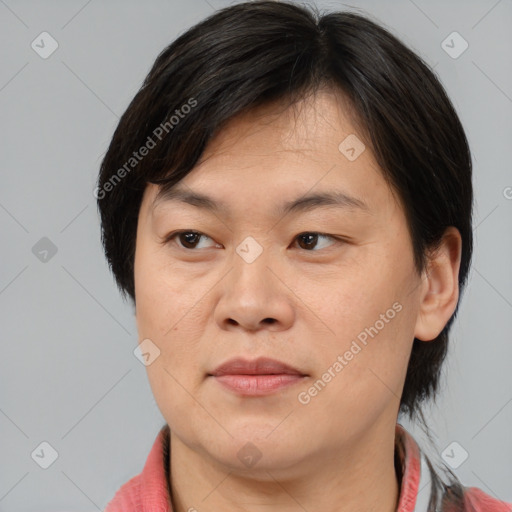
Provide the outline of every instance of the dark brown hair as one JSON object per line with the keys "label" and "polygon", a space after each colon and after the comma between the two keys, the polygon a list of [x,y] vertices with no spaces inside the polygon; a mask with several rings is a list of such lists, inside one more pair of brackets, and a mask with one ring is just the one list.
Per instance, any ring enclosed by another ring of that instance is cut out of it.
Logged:
{"label": "dark brown hair", "polygon": [[[236,4],[218,11],[181,35],[160,53],[140,89],[121,118],[102,163],[95,194],[101,218],[102,240],[108,262],[123,297],[128,294],[135,304],[134,261],[137,221],[143,192],[148,182],[170,188],[189,173],[200,157],[209,141],[229,119],[254,107],[276,101],[286,107],[327,86],[339,91],[357,117],[358,135],[372,151],[385,178],[399,198],[407,218],[417,271],[421,273],[426,266],[428,250],[437,247],[447,226],[455,226],[462,236],[462,252],[459,280],[461,294],[467,278],[472,252],[472,206],[471,157],[466,136],[453,106],[436,76],[422,60],[387,30],[367,17],[351,12],[334,12],[321,15],[314,9],[284,1],[256,1]],[[418,405],[427,398],[435,398],[442,364],[447,352],[449,330],[458,310],[454,314],[436,340],[425,343],[415,338],[399,410],[411,416],[422,411]]]}

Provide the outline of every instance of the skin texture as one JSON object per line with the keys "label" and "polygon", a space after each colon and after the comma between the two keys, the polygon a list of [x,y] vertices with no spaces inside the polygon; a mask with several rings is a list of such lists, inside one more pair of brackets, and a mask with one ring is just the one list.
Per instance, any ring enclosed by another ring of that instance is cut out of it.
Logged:
{"label": "skin texture", "polygon": [[[339,95],[324,89],[302,103],[295,114],[272,103],[231,120],[210,143],[197,166],[178,184],[226,203],[228,211],[214,213],[176,200],[160,203],[154,211],[151,206],[159,187],[147,185],[139,214],[135,260],[136,318],[140,341],[149,337],[162,353],[146,370],[157,403],[171,430],[171,482],[174,507],[178,511],[269,511],[337,510],[390,512],[396,510],[399,491],[394,465],[394,431],[413,337],[426,341],[434,339],[447,323],[457,304],[461,237],[455,228],[447,229],[442,247],[431,257],[429,269],[420,276],[414,268],[411,241],[403,211],[381,174],[368,146],[355,161],[350,161],[337,148],[348,135],[358,133]],[[285,362],[308,375],[302,381],[270,395],[246,398],[223,388],[209,372],[236,355],[249,359],[265,356]],[[295,214],[275,215],[272,211],[284,202],[312,192],[340,190],[365,202],[369,209],[321,207]],[[298,400],[348,350],[361,332],[374,325],[397,302],[401,307],[361,348],[331,379],[306,405]],[[262,247],[262,253],[249,264],[235,250],[250,235]],[[237,455],[250,441],[262,457],[250,468]],[[177,229],[200,231],[204,237],[177,237],[165,243],[166,235]],[[330,235],[312,242],[296,237],[304,232]]]}

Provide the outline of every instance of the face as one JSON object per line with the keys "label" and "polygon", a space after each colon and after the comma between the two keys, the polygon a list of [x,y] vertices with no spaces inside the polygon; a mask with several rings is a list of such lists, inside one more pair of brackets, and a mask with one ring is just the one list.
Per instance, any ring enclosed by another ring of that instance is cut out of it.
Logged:
{"label": "face", "polygon": [[[207,460],[233,468],[248,467],[243,454],[261,456],[257,466],[260,470],[295,468],[298,463],[318,464],[335,451],[346,453],[372,435],[394,427],[419,311],[421,276],[415,272],[411,242],[403,210],[388,187],[368,147],[361,152],[361,138],[337,96],[325,90],[302,104],[295,114],[273,105],[258,109],[230,121],[211,143],[195,168],[175,187],[187,193],[208,196],[211,202],[173,198],[154,202],[159,188],[150,184],[145,191],[138,220],[135,262],[136,318],[140,340],[149,339],[161,352],[147,368],[151,389],[174,438]],[[235,357],[252,361],[263,356],[296,368],[300,376],[225,378],[212,375],[217,367]],[[339,202],[319,198],[307,200],[310,195],[338,194]]]}

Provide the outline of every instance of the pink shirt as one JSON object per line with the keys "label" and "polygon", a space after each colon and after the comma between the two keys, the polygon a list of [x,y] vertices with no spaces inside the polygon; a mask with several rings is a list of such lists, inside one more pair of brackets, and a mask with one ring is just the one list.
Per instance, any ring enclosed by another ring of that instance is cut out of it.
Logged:
{"label": "pink shirt", "polygon": [[[462,496],[457,499],[455,494],[445,487],[439,485],[441,477],[433,468],[425,455],[420,450],[415,440],[398,422],[395,431],[395,458],[401,462],[402,474],[398,507],[396,512],[429,512],[428,504],[433,495],[431,485],[439,489],[435,507],[435,512],[512,512],[512,504],[497,500],[475,487],[468,488],[461,486]],[[169,457],[169,426],[165,425],[157,436],[141,473],[132,478],[121,487],[106,507],[105,512],[173,512],[167,476]]]}

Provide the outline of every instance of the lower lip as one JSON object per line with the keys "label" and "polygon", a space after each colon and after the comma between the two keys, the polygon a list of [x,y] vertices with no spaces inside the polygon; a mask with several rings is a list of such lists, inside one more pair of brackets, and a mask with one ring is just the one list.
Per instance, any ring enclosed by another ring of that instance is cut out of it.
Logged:
{"label": "lower lip", "polygon": [[231,375],[213,376],[221,385],[241,395],[254,396],[266,395],[302,381],[305,376],[293,374],[253,375]]}

